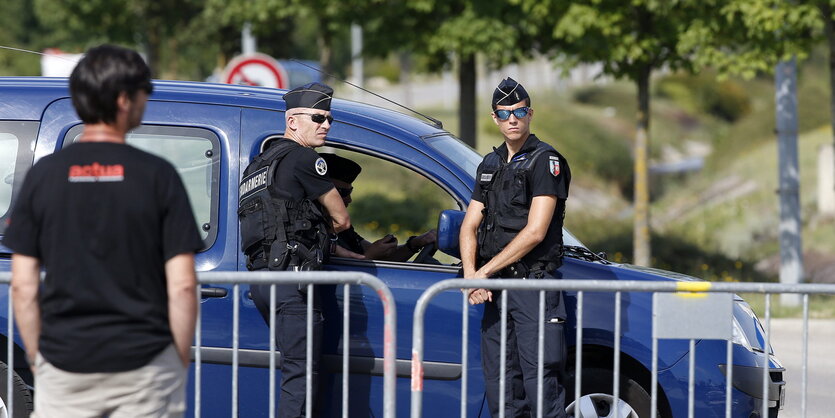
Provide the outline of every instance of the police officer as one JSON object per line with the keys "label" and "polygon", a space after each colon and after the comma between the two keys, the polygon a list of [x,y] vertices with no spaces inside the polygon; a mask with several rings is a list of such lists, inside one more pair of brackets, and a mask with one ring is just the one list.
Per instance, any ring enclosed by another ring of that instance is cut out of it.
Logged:
{"label": "police officer", "polygon": [[[398,245],[398,240],[392,233],[372,243],[359,235],[352,227],[339,233],[337,237],[337,246],[335,255],[352,258],[403,262],[407,261],[426,246],[436,243],[436,231],[432,229],[420,235],[412,235],[402,244]],[[362,171],[362,167],[353,160],[335,154],[323,153],[321,155],[328,164],[328,175],[342,198],[347,208],[352,201],[353,183]]]}
{"label": "police officer", "polygon": [[[528,94],[522,85],[508,77],[495,88],[492,100],[492,117],[504,137],[504,143],[486,156],[478,168],[475,188],[461,228],[460,245],[465,278],[496,278],[549,279],[559,277],[562,252],[562,227],[570,180],[570,171],[565,158],[553,148],[530,133],[530,124],[533,114]],[[539,291],[509,291],[507,295],[507,361],[508,369],[505,393],[506,417],[528,416],[537,412],[537,383],[539,299]],[[563,326],[566,312],[561,292],[546,292],[544,346],[543,417],[564,417],[564,389],[560,381],[566,355]],[[501,326],[498,294],[488,289],[472,289],[469,294],[470,304],[486,303],[481,328],[482,361],[488,405],[493,416],[498,416],[499,409],[500,344]]]}
{"label": "police officer", "polygon": [[[264,151],[252,161],[245,171],[239,189],[239,213],[242,248],[247,257],[247,267],[251,270],[319,270],[330,249],[330,235],[350,228],[350,219],[342,199],[327,175],[327,163],[312,149],[323,145],[332,121],[330,107],[333,90],[322,83],[311,83],[289,91],[284,95],[286,130],[283,138],[270,141]],[[305,414],[306,384],[305,379],[306,361],[312,361],[314,407],[317,393],[323,322],[321,304],[318,293],[314,293],[313,320],[313,358],[306,359],[306,285],[276,285],[276,312],[269,312],[270,286],[252,286],[251,291],[253,300],[267,323],[271,314],[276,316],[276,343],[282,355],[282,380],[278,417],[299,417]]]}

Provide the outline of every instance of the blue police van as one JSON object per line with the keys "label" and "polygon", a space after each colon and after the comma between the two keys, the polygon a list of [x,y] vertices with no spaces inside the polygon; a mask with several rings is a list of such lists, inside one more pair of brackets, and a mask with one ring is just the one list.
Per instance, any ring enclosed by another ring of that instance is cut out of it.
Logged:
{"label": "blue police van", "polygon": [[[246,271],[244,255],[240,252],[237,214],[238,184],[244,169],[265,140],[283,132],[285,107],[280,90],[204,83],[157,81],[141,126],[130,134],[128,143],[166,158],[176,167],[184,180],[205,246],[196,258],[198,271]],[[412,319],[415,302],[427,287],[441,280],[461,277],[456,254],[457,228],[448,222],[467,208],[481,156],[439,126],[400,113],[360,103],[334,99],[332,106],[334,122],[325,145],[367,167],[384,165],[444,197],[446,214],[439,229],[439,251],[424,250],[409,262],[367,261],[333,258],[326,270],[364,272],[380,278],[392,291],[397,307],[397,416],[409,416]],[[28,78],[0,78],[0,236],[27,171],[38,159],[74,142],[83,128],[70,102],[66,79]],[[763,402],[768,402],[769,416],[776,416],[781,406],[783,368],[765,343],[763,328],[748,304],[737,296],[734,306],[732,417],[759,417]],[[459,414],[461,369],[461,292],[446,292],[435,298],[426,313],[424,385],[425,416],[449,416]],[[382,416],[383,310],[375,292],[353,285],[350,295],[350,416]],[[204,285],[201,290],[202,328],[202,416],[228,416],[231,409],[232,286]],[[651,294],[623,293],[621,340],[621,398],[640,416],[649,416],[651,385]],[[584,298],[583,346],[583,393],[605,417],[611,402],[614,341],[614,294],[589,292]],[[244,286],[240,295],[240,417],[267,416],[269,331]],[[698,279],[671,272],[604,261],[565,230],[566,258],[558,273],[566,279],[691,281]],[[696,346],[695,416],[724,416],[725,406],[726,341],[699,340]],[[658,355],[659,412],[662,417],[686,417],[688,404],[688,341],[661,340]],[[488,416],[479,366],[478,331],[482,307],[470,307],[467,416]],[[334,312],[326,312],[326,318],[325,370],[341,370],[341,316],[342,291],[322,290]],[[1,325],[0,350],[3,361],[9,337],[14,348],[15,410],[25,406],[16,400],[33,384],[18,335],[9,336]],[[566,293],[569,316],[566,341],[570,344],[566,385],[568,402],[574,402],[573,390],[576,293]],[[327,416],[341,416],[341,375],[327,372],[322,402]],[[770,367],[769,396],[762,400],[762,366]],[[10,271],[10,249],[0,246],[0,271]],[[5,286],[0,295],[0,322],[5,323],[9,294]],[[5,377],[0,375],[0,392],[5,403]]]}

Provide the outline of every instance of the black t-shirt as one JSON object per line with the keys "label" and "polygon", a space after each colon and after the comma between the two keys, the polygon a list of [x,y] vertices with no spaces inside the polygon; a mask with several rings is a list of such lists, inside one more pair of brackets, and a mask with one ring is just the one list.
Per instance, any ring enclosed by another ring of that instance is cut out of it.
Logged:
{"label": "black t-shirt", "polygon": [[163,159],[124,144],[108,143],[77,143],[40,160],[28,173],[15,206],[3,242],[17,253],[38,258],[47,274],[39,294],[42,323],[40,351],[47,360],[62,370],[81,373],[126,371],[142,367],[173,341],[168,320],[168,303],[164,265],[174,255],[197,252],[202,245],[184,186],[174,167]]}
{"label": "black t-shirt", "polygon": [[[327,165],[324,159],[312,149],[296,144],[295,148],[290,150],[278,166],[276,170],[274,186],[278,197],[283,199],[294,200],[308,199],[314,201],[335,187],[327,175]],[[286,138],[281,141],[292,141]]]}

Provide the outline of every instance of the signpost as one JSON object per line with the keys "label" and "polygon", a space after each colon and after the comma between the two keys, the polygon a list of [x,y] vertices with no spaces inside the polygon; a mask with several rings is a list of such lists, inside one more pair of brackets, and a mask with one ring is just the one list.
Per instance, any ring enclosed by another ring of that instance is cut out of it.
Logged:
{"label": "signpost", "polygon": [[222,78],[223,82],[229,84],[270,87],[284,89],[288,88],[289,84],[289,77],[283,67],[274,59],[268,55],[257,53],[237,56],[227,65]]}

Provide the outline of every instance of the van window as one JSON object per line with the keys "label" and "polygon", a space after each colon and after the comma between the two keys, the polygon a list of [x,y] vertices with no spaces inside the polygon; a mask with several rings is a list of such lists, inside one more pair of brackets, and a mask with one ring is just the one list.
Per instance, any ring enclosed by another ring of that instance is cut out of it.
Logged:
{"label": "van window", "polygon": [[33,146],[37,134],[38,122],[0,121],[0,235],[4,232],[7,220],[12,207],[12,202],[16,192],[22,183],[25,173],[31,165],[33,160]]}
{"label": "van window", "polygon": [[[438,216],[444,209],[459,209],[458,203],[444,190],[428,178],[400,164],[373,156],[351,151],[327,147],[316,150],[322,153],[333,153],[354,161],[361,167],[361,172],[351,186],[349,197],[343,196],[355,231],[367,241],[372,243],[388,234],[394,235],[400,244],[404,244],[411,235],[418,235],[437,227]],[[439,252],[434,255],[438,263],[447,265],[456,264],[459,259]],[[336,166],[328,170],[337,170]]]}
{"label": "van window", "polygon": [[[218,226],[218,204],[220,165],[220,149],[218,136],[211,131],[199,128],[143,125],[130,132],[126,139],[128,144],[147,152],[164,158],[176,168],[182,179],[188,194],[196,222],[204,242],[204,249],[210,247],[216,238]],[[73,139],[65,144],[77,141],[83,128],[79,125],[71,129],[66,137]]]}

